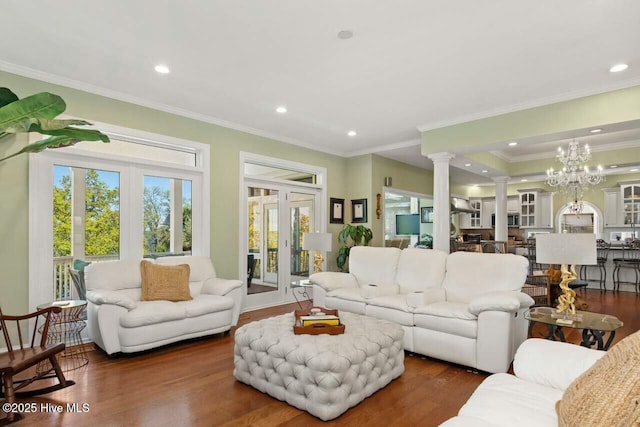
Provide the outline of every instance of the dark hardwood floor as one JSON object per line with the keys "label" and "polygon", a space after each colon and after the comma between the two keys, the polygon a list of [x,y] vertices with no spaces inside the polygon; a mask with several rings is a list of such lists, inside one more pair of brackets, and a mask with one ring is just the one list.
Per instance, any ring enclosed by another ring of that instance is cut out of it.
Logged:
{"label": "dark hardwood floor", "polygon": [[[222,335],[178,344],[141,354],[112,359],[90,347],[88,366],[68,373],[67,377],[76,381],[74,386],[39,397],[19,400],[23,402],[35,402],[38,408],[35,413],[25,413],[25,419],[14,424],[20,426],[292,426],[436,426],[456,413],[487,374],[471,372],[467,368],[407,353],[405,374],[335,420],[325,423],[308,414],[236,381],[233,377],[233,332],[229,335]],[[614,342],[640,329],[640,297],[633,293],[617,293],[589,290],[584,294],[591,310],[615,315],[625,322],[618,331]],[[292,311],[298,306],[292,304],[243,314],[240,323],[244,324],[254,320]],[[72,403],[87,404],[85,413],[68,413],[65,406]],[[567,340],[580,342],[580,333],[567,333]],[[63,413],[46,412],[54,405],[63,405]]]}

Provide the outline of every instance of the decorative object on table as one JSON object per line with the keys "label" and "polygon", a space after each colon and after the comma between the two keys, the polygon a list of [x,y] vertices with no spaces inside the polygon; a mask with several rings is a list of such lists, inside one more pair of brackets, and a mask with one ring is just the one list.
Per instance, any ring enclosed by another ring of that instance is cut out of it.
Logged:
{"label": "decorative object on table", "polygon": [[367,198],[363,199],[355,199],[351,201],[352,209],[352,223],[367,223]]}
{"label": "decorative object on table", "polygon": [[346,224],[338,235],[338,241],[344,245],[344,246],[339,249],[337,260],[337,266],[343,271],[352,246],[368,246],[370,241],[373,237],[371,228],[361,225]]}
{"label": "decorative object on table", "polygon": [[581,213],[583,209],[583,201],[584,193],[591,187],[602,183],[605,179],[602,173],[602,167],[599,165],[595,171],[590,171],[587,164],[591,158],[591,154],[588,145],[581,147],[578,141],[572,140],[569,144],[567,153],[559,147],[558,152],[557,159],[563,166],[560,171],[555,171],[551,168],[547,170],[547,176],[546,183],[552,187],[557,187],[565,197],[571,213]]}
{"label": "decorative object on table", "polygon": [[344,199],[334,198],[330,198],[330,223],[344,224]]}
{"label": "decorative object on table", "polygon": [[84,126],[92,124],[83,120],[72,119],[64,120],[54,119],[65,111],[66,105],[61,97],[47,92],[43,92],[20,99],[8,88],[0,87],[0,140],[11,134],[36,132],[48,136],[42,140],[29,144],[17,152],[0,159],[0,162],[24,153],[37,153],[49,148],[60,148],[70,146],[82,141],[96,141],[109,142],[109,137],[97,130],[91,129],[83,129],[73,126]]}
{"label": "decorative object on table", "polygon": [[294,330],[294,334],[299,335],[303,334],[318,335],[323,334],[336,335],[343,334],[345,330],[345,325],[340,322],[338,311],[324,308],[313,307],[306,310],[296,310],[294,313],[295,319]]}
{"label": "decorative object on table", "polygon": [[433,207],[421,207],[421,223],[433,223]]}
{"label": "decorative object on table", "polygon": [[559,324],[568,324],[572,323],[571,315],[575,315],[575,293],[568,284],[578,278],[574,265],[596,265],[596,234],[537,234],[536,239],[536,254],[538,263],[551,264],[557,263],[561,264],[562,280],[559,285],[563,292],[558,298],[557,312],[564,315],[564,318],[558,319]]}
{"label": "decorative object on table", "polygon": [[332,234],[328,233],[321,233],[317,232],[315,233],[303,233],[303,238],[302,249],[305,250],[314,252],[314,273],[321,272],[324,259],[323,253],[332,251]]}

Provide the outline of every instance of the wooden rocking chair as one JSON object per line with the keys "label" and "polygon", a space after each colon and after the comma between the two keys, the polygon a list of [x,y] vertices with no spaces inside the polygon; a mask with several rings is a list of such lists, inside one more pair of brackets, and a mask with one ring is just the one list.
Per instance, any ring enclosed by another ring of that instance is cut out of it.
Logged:
{"label": "wooden rocking chair", "polygon": [[[47,344],[47,335],[52,312],[57,314],[61,311],[60,307],[50,307],[27,315],[17,316],[3,315],[0,308],[0,325],[8,352],[0,353],[0,371],[2,378],[2,388],[0,392],[0,397],[6,398],[6,403],[13,404],[16,397],[28,397],[55,391],[75,384],[74,381],[66,380],[56,357],[57,354],[65,351],[65,343],[59,343]],[[51,386],[19,392],[19,390],[36,381],[57,378],[58,383]],[[7,417],[0,419],[0,426],[22,419],[21,414],[9,410]],[[33,320],[33,325],[30,343],[25,343],[23,337],[23,329],[28,331],[29,320]],[[15,380],[13,377],[33,367],[35,372],[30,378]],[[19,346],[13,346],[10,337],[10,333],[17,335]],[[7,323],[12,324],[9,322],[14,322],[10,332],[7,328]],[[38,345],[36,342],[36,338],[39,333],[41,337]],[[44,318],[44,324],[39,323]]]}

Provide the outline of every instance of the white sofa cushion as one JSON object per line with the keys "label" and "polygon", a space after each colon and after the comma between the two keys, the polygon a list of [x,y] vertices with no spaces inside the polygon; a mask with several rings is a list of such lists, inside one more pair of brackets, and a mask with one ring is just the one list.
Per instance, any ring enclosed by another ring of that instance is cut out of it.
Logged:
{"label": "white sofa cushion", "polygon": [[361,294],[363,298],[368,299],[385,296],[396,295],[399,293],[399,289],[398,285],[392,284],[368,284],[361,287]]}
{"label": "white sofa cushion", "polygon": [[462,302],[466,303],[478,296],[485,293],[495,291],[520,291],[526,279],[528,268],[528,260],[520,255],[491,254],[458,252],[447,255],[446,266],[446,275],[443,282],[443,287],[446,291],[447,301]]}
{"label": "white sofa cushion", "polygon": [[140,259],[131,259],[129,260],[122,260],[98,262],[92,263],[85,267],[84,273],[87,290],[95,290],[99,289],[112,290],[141,288],[141,282]]}
{"label": "white sofa cushion", "polygon": [[459,410],[459,415],[463,417],[478,418],[494,426],[515,427],[523,427],[556,426],[558,422],[555,410],[555,404],[562,396],[562,391],[534,383],[522,380],[512,375],[500,373],[490,376],[479,386],[464,406]]}
{"label": "white sofa cushion", "polygon": [[398,294],[394,295],[381,296],[367,300],[367,304],[373,306],[384,307],[393,309],[409,313],[412,313],[414,309],[407,304],[406,300],[407,296],[403,294]]}
{"label": "white sofa cushion", "polygon": [[514,373],[523,380],[563,390],[567,388],[569,384],[589,368],[599,359],[604,356],[606,352],[576,345],[536,338],[532,338],[525,341],[521,344],[516,353],[513,364]]}
{"label": "white sofa cushion", "polygon": [[219,312],[231,309],[234,303],[232,298],[222,296],[204,295],[200,295],[192,300],[175,302],[165,301],[143,301],[138,303],[137,307],[131,310],[120,318],[120,325],[124,327],[131,328],[166,322],[188,318],[201,316],[206,314]]}
{"label": "white sofa cushion", "polygon": [[357,283],[361,286],[368,284],[392,284],[396,283],[396,275],[398,260],[401,250],[397,248],[361,246],[355,246],[351,248],[349,256],[349,271],[356,279]]}
{"label": "white sofa cushion", "polygon": [[477,316],[469,312],[467,304],[445,301],[441,301],[424,306],[415,308],[413,312],[420,314],[425,314],[447,318],[455,318],[465,320],[477,320]]}
{"label": "white sofa cushion", "polygon": [[408,248],[401,251],[398,262],[396,282],[400,287],[400,292],[406,294],[413,291],[429,288],[440,288],[444,279],[447,254],[438,250],[412,248]]}
{"label": "white sofa cushion", "polygon": [[339,298],[346,300],[354,301],[359,302],[364,302],[368,301],[361,295],[361,288],[340,288],[329,292],[327,294],[328,297],[332,297]]}

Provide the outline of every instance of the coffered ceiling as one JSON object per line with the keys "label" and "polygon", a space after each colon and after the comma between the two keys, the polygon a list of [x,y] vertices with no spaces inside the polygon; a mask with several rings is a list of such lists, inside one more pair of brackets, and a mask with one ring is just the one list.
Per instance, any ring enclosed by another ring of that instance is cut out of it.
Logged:
{"label": "coffered ceiling", "polygon": [[[277,0],[222,1],[218,0],[151,1],[101,0],[88,3],[78,0],[39,1],[5,0],[2,5],[4,37],[0,37],[0,70],[60,84],[339,155],[348,156],[373,152],[430,169],[431,162],[419,155],[419,131],[640,84],[640,3],[636,0],[542,0],[534,2],[457,0],[446,2],[411,0],[400,2],[373,2],[366,0],[289,1]],[[511,161],[542,156],[552,157],[557,146],[567,141],[531,141],[495,154]],[[614,144],[640,145],[639,127],[583,137],[595,150]],[[477,175],[454,171],[452,178],[460,182],[477,182]],[[630,67],[621,73],[609,73],[610,66],[626,62]],[[153,70],[160,63],[171,71],[162,75]],[[286,107],[287,113],[276,113],[276,107]]]}

